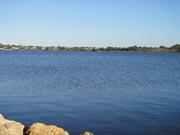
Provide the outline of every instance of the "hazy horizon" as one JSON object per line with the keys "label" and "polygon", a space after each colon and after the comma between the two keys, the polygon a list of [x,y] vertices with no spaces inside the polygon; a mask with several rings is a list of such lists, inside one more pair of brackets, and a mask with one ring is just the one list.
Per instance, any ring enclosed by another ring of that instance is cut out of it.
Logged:
{"label": "hazy horizon", "polygon": [[84,0],[19,0],[0,0],[0,43],[7,44],[35,45],[48,46],[65,46],[69,47],[74,46],[86,46],[105,47],[109,46],[126,47],[135,45],[156,47],[161,45],[170,46],[174,44],[180,43],[180,0],[90,0],[92,1]]}

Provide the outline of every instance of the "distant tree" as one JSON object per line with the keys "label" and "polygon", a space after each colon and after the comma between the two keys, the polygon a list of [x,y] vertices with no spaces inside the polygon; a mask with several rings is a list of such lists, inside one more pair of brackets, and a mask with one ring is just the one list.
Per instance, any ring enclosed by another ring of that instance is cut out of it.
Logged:
{"label": "distant tree", "polygon": [[7,44],[6,49],[12,49],[12,46],[8,45]]}
{"label": "distant tree", "polygon": [[43,48],[40,46],[36,46],[37,51],[38,50],[41,50]]}
{"label": "distant tree", "polygon": [[98,48],[94,47],[90,50],[93,51],[97,51],[97,49]]}
{"label": "distant tree", "polygon": [[66,48],[61,46],[59,46],[58,45],[57,50],[66,50]]}
{"label": "distant tree", "polygon": [[180,44],[176,44],[172,46],[169,48],[177,51],[180,52]]}
{"label": "distant tree", "polygon": [[105,51],[114,51],[114,48],[112,47],[107,47],[106,46]]}
{"label": "distant tree", "polygon": [[2,42],[1,44],[0,42],[0,48],[4,47],[3,46]]}
{"label": "distant tree", "polygon": [[43,50],[50,51],[51,49],[51,47],[45,47],[45,49]]}
{"label": "distant tree", "polygon": [[104,49],[105,48],[101,47],[97,50],[102,51],[104,51]]}
{"label": "distant tree", "polygon": [[134,46],[126,48],[129,50],[127,51],[137,51],[137,46]]}
{"label": "distant tree", "polygon": [[164,49],[168,48],[162,45],[160,46],[159,47],[159,48]]}

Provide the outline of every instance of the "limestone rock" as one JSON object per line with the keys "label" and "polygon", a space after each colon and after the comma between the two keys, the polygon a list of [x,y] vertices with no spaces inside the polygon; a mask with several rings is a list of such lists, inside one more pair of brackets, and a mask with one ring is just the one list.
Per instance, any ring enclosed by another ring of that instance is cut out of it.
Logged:
{"label": "limestone rock", "polygon": [[23,126],[21,123],[5,119],[0,113],[0,135],[23,135],[24,124]]}
{"label": "limestone rock", "polygon": [[30,135],[69,135],[69,133],[63,129],[61,128],[55,127],[57,126],[50,125],[46,125],[42,123],[36,123],[26,129],[25,134]]}
{"label": "limestone rock", "polygon": [[82,135],[95,135],[92,133],[87,131],[81,134]]}
{"label": "limestone rock", "polygon": [[[5,119],[0,113],[0,135],[69,135],[69,133],[62,128],[56,127],[58,126],[50,125],[46,125],[42,123],[36,123],[30,126],[26,126],[26,127],[22,124],[18,122],[10,120]],[[85,132],[80,135],[93,135],[93,133],[89,132]]]}

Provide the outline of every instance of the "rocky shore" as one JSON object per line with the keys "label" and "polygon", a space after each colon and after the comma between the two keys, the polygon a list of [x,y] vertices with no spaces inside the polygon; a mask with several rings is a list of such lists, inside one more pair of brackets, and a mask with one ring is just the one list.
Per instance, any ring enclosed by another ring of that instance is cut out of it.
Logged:
{"label": "rocky shore", "polygon": [[[42,123],[34,123],[34,124],[30,126],[26,126],[19,122],[18,122],[11,120],[5,119],[0,113],[0,135],[70,135],[70,133],[62,128],[52,125],[46,125]],[[84,132],[82,133],[80,134],[82,135],[94,135],[90,132]]]}

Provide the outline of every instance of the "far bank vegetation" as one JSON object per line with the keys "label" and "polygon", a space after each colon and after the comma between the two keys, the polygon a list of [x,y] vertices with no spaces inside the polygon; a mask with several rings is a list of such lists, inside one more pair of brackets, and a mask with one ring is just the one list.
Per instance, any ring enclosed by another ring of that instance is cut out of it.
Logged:
{"label": "far bank vegetation", "polygon": [[0,43],[0,50],[38,50],[55,51],[133,51],[150,52],[180,52],[180,44],[176,44],[170,47],[162,46],[164,45],[157,47],[144,47],[138,46],[124,47],[92,47],[72,47],[56,46],[34,46],[28,45],[30,46],[20,45],[11,45],[7,44],[5,45]]}

